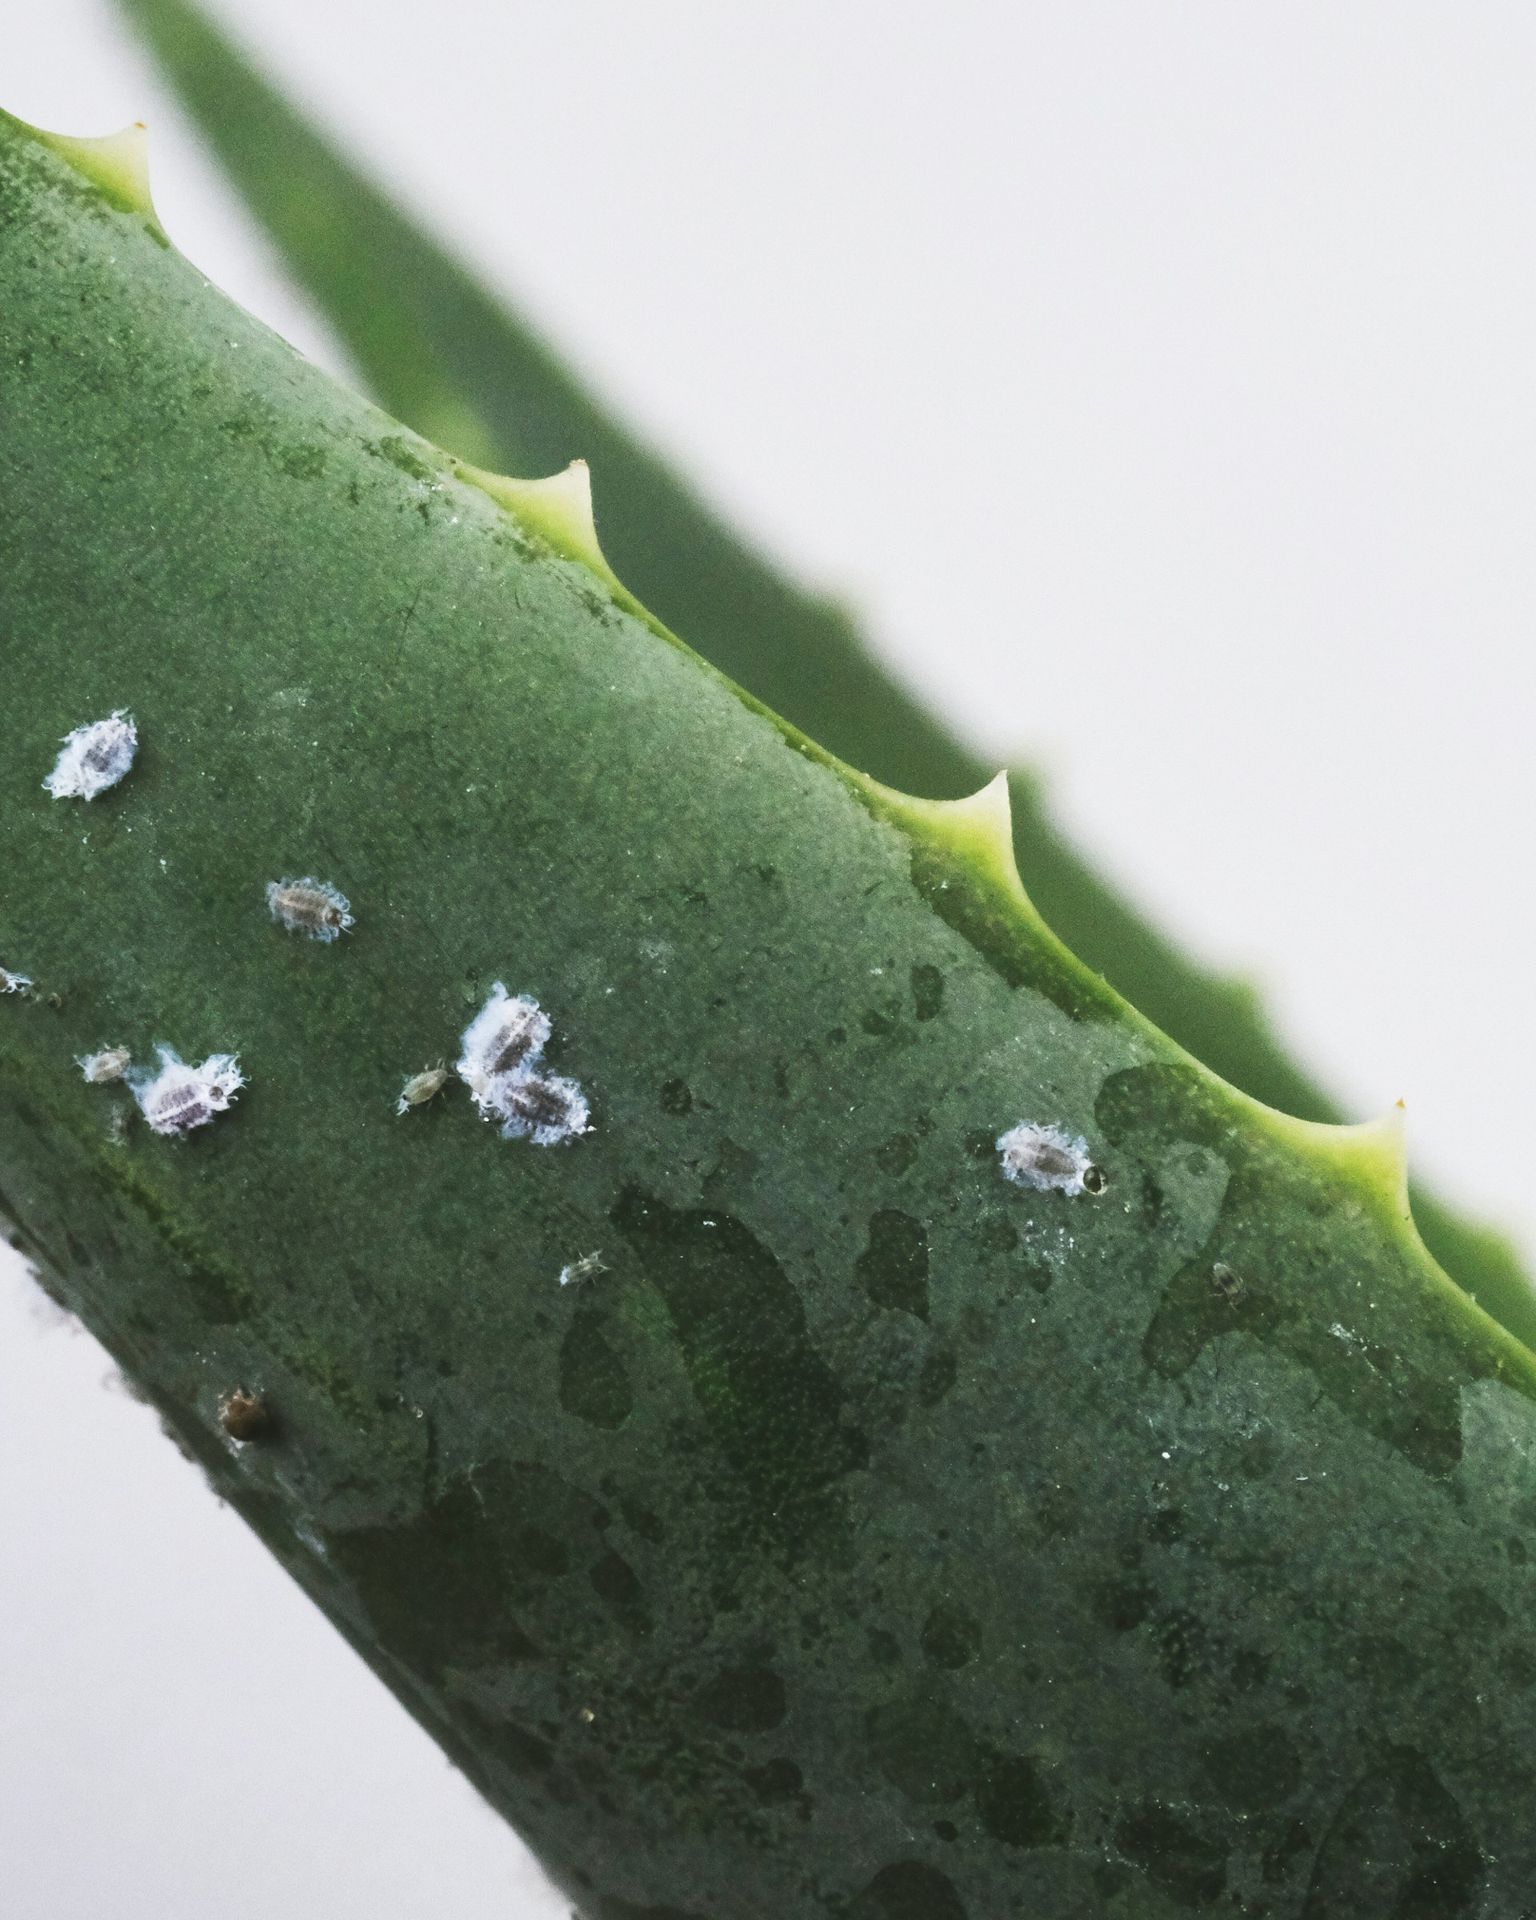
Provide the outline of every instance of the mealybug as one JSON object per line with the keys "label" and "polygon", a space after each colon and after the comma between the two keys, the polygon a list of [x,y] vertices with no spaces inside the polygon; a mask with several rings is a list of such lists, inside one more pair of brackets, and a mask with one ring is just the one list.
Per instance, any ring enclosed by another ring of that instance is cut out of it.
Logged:
{"label": "mealybug", "polygon": [[353,926],[354,920],[348,900],[331,884],[312,877],[272,882],[267,885],[266,896],[271,916],[290,931],[301,932],[314,939],[329,943]]}
{"label": "mealybug", "polygon": [[1038,1189],[1059,1191],[1071,1195],[1102,1192],[1107,1184],[1103,1172],[1092,1163],[1086,1141],[1054,1125],[1021,1123],[998,1137],[995,1143],[1004,1175],[1013,1182]]}
{"label": "mealybug", "polygon": [[547,1146],[566,1143],[589,1130],[589,1105],[579,1085],[571,1079],[524,1070],[501,1076],[490,1082],[481,1102],[489,1117],[501,1119],[503,1138],[528,1138],[534,1145]]}
{"label": "mealybug", "polygon": [[88,801],[119,783],[132,766],[137,746],[137,731],[131,715],[119,709],[105,719],[78,727],[63,738],[62,749],[44,786],[55,799],[78,798]]}
{"label": "mealybug", "polygon": [[594,1251],[566,1265],[559,1273],[558,1282],[561,1287],[579,1283],[594,1275],[609,1271],[601,1256],[600,1251]]}
{"label": "mealybug", "polygon": [[271,1415],[263,1396],[238,1386],[220,1401],[218,1415],[221,1427],[230,1438],[241,1444],[258,1439],[270,1430]]}
{"label": "mealybug", "polygon": [[494,983],[487,1001],[461,1038],[462,1053],[456,1069],[480,1099],[479,1088],[486,1082],[537,1061],[550,1036],[551,1022],[535,1001],[527,996],[510,996],[503,982]]}
{"label": "mealybug", "polygon": [[115,1082],[123,1077],[131,1063],[131,1055],[125,1047],[107,1047],[93,1054],[75,1057],[86,1083],[97,1085]]}
{"label": "mealybug", "polygon": [[589,1107],[581,1088],[573,1080],[534,1071],[552,1031],[550,1019],[530,997],[509,995],[503,982],[496,982],[484,1006],[462,1036],[462,1054],[455,1067],[471,1090],[484,1118],[499,1122],[504,1138],[528,1138],[533,1144],[546,1146],[564,1143],[589,1130]]}
{"label": "mealybug", "polygon": [[402,1115],[412,1108],[426,1103],[436,1096],[449,1078],[448,1070],[441,1063],[436,1067],[422,1070],[406,1080],[396,1103],[396,1114]]}
{"label": "mealybug", "polygon": [[171,1047],[157,1047],[161,1064],[158,1070],[143,1068],[128,1072],[126,1078],[151,1129],[160,1134],[178,1135],[205,1124],[227,1109],[245,1081],[233,1054],[212,1055],[195,1067],[183,1062]]}
{"label": "mealybug", "polygon": [[0,994],[27,994],[35,984],[31,978],[0,967]]}

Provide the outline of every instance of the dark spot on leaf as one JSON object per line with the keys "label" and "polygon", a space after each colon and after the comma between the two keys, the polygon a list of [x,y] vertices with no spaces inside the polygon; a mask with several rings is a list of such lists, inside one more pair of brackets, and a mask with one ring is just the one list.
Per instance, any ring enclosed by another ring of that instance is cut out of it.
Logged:
{"label": "dark spot on leaf", "polygon": [[936,1665],[950,1670],[962,1668],[975,1658],[980,1649],[981,1637],[979,1625],[966,1607],[955,1599],[938,1602],[930,1612],[922,1629],[921,1644],[925,1656]]}
{"label": "dark spot on leaf", "polygon": [[933,1867],[917,1861],[904,1861],[882,1868],[853,1900],[848,1909],[849,1920],[968,1920],[967,1912],[949,1878]]}
{"label": "dark spot on leaf", "polygon": [[918,1021],[923,1022],[933,1019],[941,1010],[944,992],[944,976],[937,966],[920,963],[912,966],[910,977],[915,1014]]}
{"label": "dark spot on leaf", "polygon": [[1241,1813],[1257,1813],[1277,1808],[1295,1792],[1302,1779],[1301,1759],[1294,1738],[1279,1725],[1262,1725],[1213,1740],[1202,1760],[1203,1771],[1212,1794],[1226,1805]]}
{"label": "dark spot on leaf", "polygon": [[1221,1897],[1226,1881],[1226,1849],[1206,1837],[1169,1808],[1153,1802],[1123,1816],[1114,1829],[1115,1841],[1122,1853],[1142,1869],[1155,1883],[1190,1906],[1209,1906]]}
{"label": "dark spot on leaf", "polygon": [[764,1805],[773,1805],[794,1797],[802,1791],[804,1782],[800,1767],[786,1758],[778,1757],[759,1767],[744,1768],[743,1777]]}
{"label": "dark spot on leaf", "polygon": [[856,1262],[857,1277],[872,1301],[880,1307],[908,1312],[922,1319],[928,1318],[928,1247],[923,1225],[909,1216],[896,1210],[882,1210],[870,1217],[868,1243]]}
{"label": "dark spot on leaf", "polygon": [[630,1189],[616,1204],[612,1218],[667,1306],[693,1391],[713,1439],[748,1495],[742,1510],[760,1528],[793,1531],[808,1502],[815,1502],[839,1479],[865,1464],[868,1450],[864,1434],[843,1424],[844,1395],[837,1378],[810,1341],[803,1303],[771,1253],[734,1217],[711,1210],[679,1211]]}
{"label": "dark spot on leaf", "polygon": [[941,1699],[929,1693],[896,1699],[869,1711],[865,1726],[873,1758],[883,1774],[906,1798],[923,1805],[943,1805],[960,1797],[975,1776],[979,1757],[978,1745],[964,1721]]}
{"label": "dark spot on leaf", "polygon": [[917,1140],[910,1134],[899,1133],[889,1137],[875,1152],[876,1165],[884,1172],[893,1176],[899,1176],[909,1168],[916,1156],[917,1150]]}
{"label": "dark spot on leaf", "polygon": [[624,1365],[608,1339],[604,1327],[606,1312],[601,1305],[585,1300],[577,1306],[561,1345],[559,1360],[559,1398],[565,1411],[599,1428],[611,1430],[621,1426],[633,1408],[633,1395]]}
{"label": "dark spot on leaf", "polygon": [[1012,1755],[993,1755],[975,1788],[978,1818],[989,1834],[1007,1845],[1023,1849],[1065,1845],[1071,1834],[1071,1818],[1047,1783],[1036,1763],[1028,1757]]}
{"label": "dark spot on leaf", "polygon": [[741,1733],[759,1733],[773,1730],[783,1722],[786,1711],[785,1689],[780,1676],[764,1665],[741,1665],[723,1668],[700,1692],[695,1701],[702,1716],[720,1728]]}
{"label": "dark spot on leaf", "polygon": [[946,1346],[935,1346],[923,1363],[918,1385],[919,1398],[926,1407],[937,1404],[951,1391],[957,1379],[958,1363],[954,1350]]}
{"label": "dark spot on leaf", "polygon": [[676,1116],[686,1115],[691,1111],[693,1100],[690,1088],[683,1079],[674,1077],[667,1080],[662,1086],[660,1092],[660,1105],[663,1111]]}
{"label": "dark spot on leaf", "polygon": [[1375,1768],[1356,1783],[1345,1796],[1324,1835],[1310,1879],[1301,1920],[1461,1920],[1475,1910],[1486,1862],[1456,1801],[1445,1789],[1424,1757],[1412,1748],[1389,1748]]}

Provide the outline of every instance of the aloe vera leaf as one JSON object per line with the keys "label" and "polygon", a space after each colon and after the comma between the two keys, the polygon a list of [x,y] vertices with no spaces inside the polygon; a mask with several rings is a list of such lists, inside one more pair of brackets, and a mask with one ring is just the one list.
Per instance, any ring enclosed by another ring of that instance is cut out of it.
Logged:
{"label": "aloe vera leaf", "polygon": [[[910,800],[851,772],[702,663],[610,581],[571,477],[547,487],[477,476],[319,374],[169,250],[116,145],[55,142],[0,124],[1,469],[1,959],[35,984],[0,1000],[0,1195],[21,1243],[272,1550],[595,1920],[1133,1920],[1241,1909],[1274,1920],[1514,1917],[1536,1878],[1529,1795],[1536,1750],[1536,1573],[1523,1543],[1536,1438],[1536,1358],[1445,1278],[1412,1229],[1398,1123],[1339,1130],[1286,1119],[1221,1083],[1145,1022],[1048,933],[1016,880],[1002,786],[950,805]],[[456,1093],[399,1117],[401,1077],[446,1052],[499,978],[544,1000],[551,1065],[588,1089],[595,1129],[562,1148],[501,1140]],[[183,1141],[109,1126],[113,1089],[86,1083],[75,1057],[161,1041],[193,1060],[237,1051],[248,1082],[232,1108]],[[129,776],[87,807],[41,788],[59,734],[131,705],[141,744]],[[1028,1120],[1081,1135],[1105,1191],[1034,1191],[1003,1179],[995,1139]],[[302,873],[340,887],[356,925],[325,943],[273,923],[264,884]],[[237,1387],[261,1400],[261,1423],[226,1432]]]}
{"label": "aloe vera leaf", "polygon": [[[725,525],[675,472],[624,428],[525,321],[409,219],[252,68],[222,32],[186,0],[119,0],[293,273],[327,315],[384,404],[427,437],[479,464],[538,473],[583,456],[594,465],[604,543],[621,578],[717,666],[853,764],[903,789],[940,795],[971,792],[989,771],[882,667],[841,608],[797,589]],[[1042,914],[1078,955],[1156,1023],[1233,1084],[1297,1117],[1337,1123],[1344,1114],[1281,1047],[1252,988],[1200,969],[1092,871],[1054,825],[1037,780],[1014,773],[1013,835],[1019,863]],[[1456,1212],[1414,1183],[1415,1214],[1429,1249],[1484,1306],[1528,1341],[1536,1338],[1536,1296],[1510,1241]]]}

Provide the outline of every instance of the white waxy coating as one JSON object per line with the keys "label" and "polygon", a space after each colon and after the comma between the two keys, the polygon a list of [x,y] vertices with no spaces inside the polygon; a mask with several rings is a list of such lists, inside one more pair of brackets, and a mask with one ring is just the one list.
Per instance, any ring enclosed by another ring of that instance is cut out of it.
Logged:
{"label": "white waxy coating", "polygon": [[288,879],[267,883],[266,897],[272,917],[290,931],[303,933],[312,938],[329,944],[355,924],[349,901],[331,882],[308,876],[295,880]]}
{"label": "white waxy coating", "polygon": [[1005,1177],[1018,1184],[1042,1190],[1056,1190],[1072,1196],[1093,1190],[1090,1177],[1097,1174],[1085,1140],[1051,1124],[1021,1123],[999,1136],[995,1142]]}
{"label": "white waxy coating", "polygon": [[137,731],[131,715],[119,709],[105,719],[82,725],[63,737],[62,749],[44,786],[54,799],[76,798],[88,801],[119,783],[131,768],[137,750]]}
{"label": "white waxy coating", "polygon": [[537,1062],[551,1034],[551,1022],[535,1000],[526,996],[511,996],[503,982],[495,982],[485,1003],[461,1038],[461,1056],[456,1069],[484,1106],[483,1089],[496,1078]]}
{"label": "white waxy coating", "polygon": [[574,1080],[535,1071],[551,1032],[551,1020],[529,996],[511,996],[499,980],[462,1038],[462,1052],[455,1069],[470,1088],[484,1118],[499,1123],[505,1138],[524,1138],[539,1146],[563,1144],[590,1130],[589,1106],[581,1087]]}
{"label": "white waxy coating", "polygon": [[35,984],[30,977],[0,967],[0,994],[26,994]]}
{"label": "white waxy coating", "polygon": [[480,1100],[488,1118],[500,1119],[503,1138],[525,1138],[540,1147],[567,1143],[590,1130],[590,1109],[584,1093],[576,1081],[560,1076],[539,1073],[525,1068],[490,1080]]}
{"label": "white waxy coating", "polygon": [[131,1056],[128,1049],[120,1047],[107,1047],[89,1055],[75,1057],[84,1078],[90,1084],[106,1084],[122,1079],[131,1063]]}
{"label": "white waxy coating", "polygon": [[610,1271],[602,1259],[600,1250],[585,1255],[563,1267],[558,1275],[558,1283],[561,1287],[580,1283],[597,1274]]}
{"label": "white waxy coating", "polygon": [[217,1114],[226,1111],[245,1082],[234,1054],[213,1054],[197,1065],[188,1065],[170,1047],[158,1046],[159,1069],[142,1068],[125,1076],[152,1131],[167,1135],[179,1135],[211,1121]]}

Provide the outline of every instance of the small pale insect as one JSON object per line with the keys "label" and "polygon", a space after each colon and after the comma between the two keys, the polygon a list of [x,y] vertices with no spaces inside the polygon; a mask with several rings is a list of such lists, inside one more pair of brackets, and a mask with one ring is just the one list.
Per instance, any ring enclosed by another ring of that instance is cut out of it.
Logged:
{"label": "small pale insect", "polygon": [[125,1076],[152,1131],[166,1135],[179,1135],[208,1122],[227,1109],[245,1082],[235,1055],[212,1055],[196,1066],[187,1064],[170,1047],[158,1046],[159,1069],[140,1068]]}
{"label": "small pale insect", "polygon": [[330,883],[310,877],[272,882],[266,886],[266,897],[272,917],[290,931],[303,933],[311,938],[330,943],[355,924],[349,901]]}
{"label": "small pale insect", "polygon": [[131,1056],[128,1049],[120,1047],[106,1047],[92,1054],[75,1057],[86,1083],[97,1085],[108,1084],[122,1079],[131,1063]]}
{"label": "small pale insect", "polygon": [[1229,1266],[1218,1261],[1211,1268],[1211,1284],[1215,1292],[1229,1304],[1236,1304],[1244,1291],[1242,1278]]}
{"label": "small pale insect", "polygon": [[0,994],[27,994],[35,984],[30,977],[0,967]]}
{"label": "small pale insect", "polygon": [[119,709],[105,719],[81,726],[63,737],[62,749],[44,786],[55,799],[76,798],[88,801],[119,783],[132,766],[137,747],[137,731],[131,715]]}
{"label": "small pale insect", "polygon": [[503,982],[495,982],[485,1003],[461,1038],[462,1053],[456,1068],[484,1107],[482,1091],[488,1082],[538,1061],[550,1036],[551,1022],[536,1001],[526,996],[510,996]]}
{"label": "small pale insect", "polygon": [[429,1102],[439,1093],[449,1078],[449,1072],[441,1062],[438,1066],[424,1069],[405,1080],[396,1104],[397,1115],[403,1115],[411,1109]]}
{"label": "small pale insect", "polygon": [[1011,1182],[1041,1190],[1056,1190],[1070,1195],[1102,1193],[1108,1182],[1092,1161],[1085,1140],[1051,1124],[1021,1123],[998,1137],[995,1144],[1001,1159],[1001,1171]]}
{"label": "small pale insect", "polygon": [[542,1074],[526,1068],[490,1081],[479,1098],[486,1117],[500,1120],[503,1138],[524,1138],[541,1147],[568,1143],[589,1130],[591,1113],[585,1096],[577,1082],[561,1076]]}
{"label": "small pale insect", "polygon": [[594,1251],[564,1266],[558,1275],[558,1284],[563,1287],[580,1283],[598,1274],[610,1271],[602,1259],[600,1251]]}
{"label": "small pale insect", "polygon": [[218,1416],[222,1429],[231,1439],[243,1444],[261,1438],[270,1431],[272,1424],[270,1411],[263,1396],[242,1386],[234,1389],[219,1402]]}

